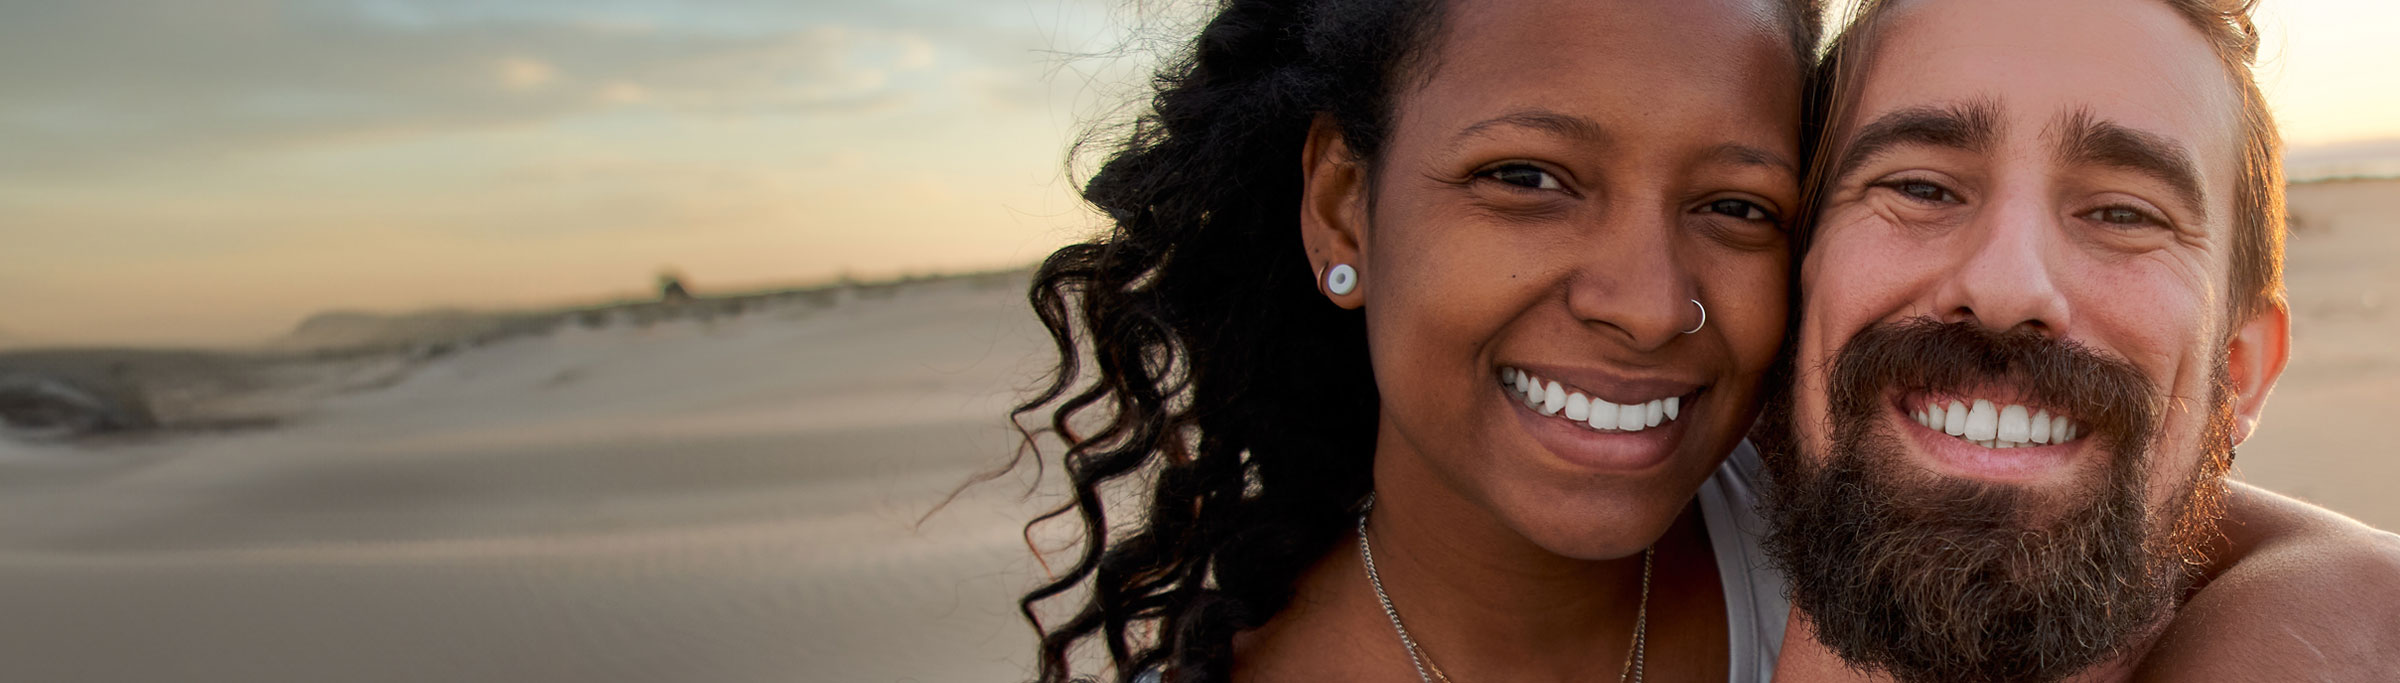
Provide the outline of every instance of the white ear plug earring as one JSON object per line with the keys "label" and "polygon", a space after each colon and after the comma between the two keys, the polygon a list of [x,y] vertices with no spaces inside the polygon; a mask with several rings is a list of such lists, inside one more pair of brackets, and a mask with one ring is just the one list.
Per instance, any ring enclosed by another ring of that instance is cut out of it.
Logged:
{"label": "white ear plug earring", "polygon": [[1325,278],[1328,291],[1332,294],[1337,296],[1346,295],[1355,290],[1357,279],[1355,269],[1347,264],[1336,264],[1327,271]]}

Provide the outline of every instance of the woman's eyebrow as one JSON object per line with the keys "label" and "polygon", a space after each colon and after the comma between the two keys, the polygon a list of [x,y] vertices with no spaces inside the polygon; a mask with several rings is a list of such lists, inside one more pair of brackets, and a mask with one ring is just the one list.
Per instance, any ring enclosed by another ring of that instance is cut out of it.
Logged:
{"label": "woman's eyebrow", "polygon": [[1757,166],[1783,171],[1796,177],[1799,175],[1798,166],[1784,156],[1762,148],[1738,143],[1725,143],[1710,150],[1709,159],[1717,163],[1740,166]]}
{"label": "woman's eyebrow", "polygon": [[1506,127],[1529,128],[1565,137],[1575,138],[1589,142],[1605,144],[1613,138],[1606,128],[1590,118],[1543,109],[1526,109],[1507,113],[1471,124],[1462,129],[1455,138],[1459,140],[1490,134],[1495,129]]}
{"label": "woman's eyebrow", "polygon": [[1986,152],[1999,136],[1998,104],[1985,99],[1971,102],[1903,108],[1886,113],[1859,128],[1835,166],[1834,178],[1845,177],[1867,162],[1898,147],[1907,146],[1926,146],[1975,153]]}

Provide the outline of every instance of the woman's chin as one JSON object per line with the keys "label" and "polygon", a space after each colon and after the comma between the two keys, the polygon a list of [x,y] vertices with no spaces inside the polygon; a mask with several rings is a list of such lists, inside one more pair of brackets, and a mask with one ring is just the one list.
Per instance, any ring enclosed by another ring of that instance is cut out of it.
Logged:
{"label": "woman's chin", "polygon": [[1521,501],[1510,515],[1510,525],[1530,543],[1553,555],[1576,560],[1601,561],[1619,559],[1638,554],[1655,542],[1683,511],[1683,503],[1664,500],[1638,500],[1616,494],[1588,496],[1582,503],[1545,496]]}

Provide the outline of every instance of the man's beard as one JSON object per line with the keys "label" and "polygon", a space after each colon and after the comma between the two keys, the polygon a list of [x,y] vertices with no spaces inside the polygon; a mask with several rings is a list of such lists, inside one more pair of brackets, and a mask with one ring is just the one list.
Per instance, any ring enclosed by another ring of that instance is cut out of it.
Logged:
{"label": "man's beard", "polygon": [[[1826,381],[1830,453],[1804,453],[1794,423],[1792,389],[1773,391],[1756,437],[1772,476],[1766,512],[1774,527],[1767,546],[1789,579],[1795,606],[1810,617],[1820,641],[1854,666],[1887,672],[1902,681],[2054,681],[2118,657],[2148,637],[2175,605],[2214,534],[2231,453],[2232,397],[2222,356],[2216,363],[2200,465],[2165,510],[2146,509],[2146,471],[2167,401],[2135,367],[2085,348],[2028,331],[1996,332],[1921,318],[1873,327],[1854,337],[1835,358]],[[2006,383],[2032,403],[2065,410],[2098,445],[2106,461],[2089,483],[2053,492],[1942,477],[1912,465],[1888,423],[1890,391],[1967,392],[1986,383]]]}

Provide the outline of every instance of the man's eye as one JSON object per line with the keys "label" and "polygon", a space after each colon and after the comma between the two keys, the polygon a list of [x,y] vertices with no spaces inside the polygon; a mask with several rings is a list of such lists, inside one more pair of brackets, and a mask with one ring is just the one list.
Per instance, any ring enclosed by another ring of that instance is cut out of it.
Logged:
{"label": "man's eye", "polygon": [[2149,224],[2157,222],[2153,217],[2137,209],[2123,206],[2112,206],[2096,209],[2083,215],[2088,219],[2115,225],[2131,226]]}
{"label": "man's eye", "polygon": [[1773,216],[1755,203],[1738,199],[1722,199],[1707,204],[1704,209],[1709,212],[1751,221],[1766,221],[1773,220]]}
{"label": "man's eye", "polygon": [[1511,185],[1530,189],[1557,190],[1563,187],[1554,175],[1537,167],[1526,165],[1510,165],[1482,172],[1477,175]]}
{"label": "man's eye", "polygon": [[1894,189],[1915,199],[1931,202],[1956,202],[1956,197],[1947,190],[1935,184],[1915,181],[1901,181],[1891,185]]}

